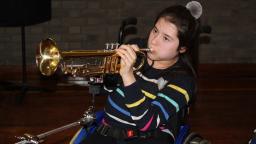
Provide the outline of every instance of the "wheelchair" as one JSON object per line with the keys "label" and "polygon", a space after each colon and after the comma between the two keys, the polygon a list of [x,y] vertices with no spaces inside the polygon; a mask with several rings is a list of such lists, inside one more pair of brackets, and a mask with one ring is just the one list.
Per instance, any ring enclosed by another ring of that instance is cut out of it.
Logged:
{"label": "wheelchair", "polygon": [[249,144],[256,144],[256,128],[253,133],[253,135],[249,142]]}
{"label": "wheelchair", "polygon": [[[190,127],[187,125],[182,125],[180,128],[179,132],[174,144],[209,144],[211,143],[207,140],[206,140],[201,136],[198,133],[194,132],[190,132]],[[90,135],[94,133],[97,127],[101,122],[104,117],[104,111],[100,111],[96,112],[96,118],[94,123],[93,123],[89,126],[81,128],[74,136],[71,141],[70,144],[79,144],[86,139],[87,139],[91,136]]]}

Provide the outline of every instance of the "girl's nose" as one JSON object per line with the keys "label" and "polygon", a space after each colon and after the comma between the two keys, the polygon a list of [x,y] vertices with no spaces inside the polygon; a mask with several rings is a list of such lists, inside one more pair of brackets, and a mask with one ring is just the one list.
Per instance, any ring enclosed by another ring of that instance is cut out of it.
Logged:
{"label": "girl's nose", "polygon": [[152,45],[153,44],[157,44],[158,39],[158,35],[157,34],[153,36],[151,40]]}

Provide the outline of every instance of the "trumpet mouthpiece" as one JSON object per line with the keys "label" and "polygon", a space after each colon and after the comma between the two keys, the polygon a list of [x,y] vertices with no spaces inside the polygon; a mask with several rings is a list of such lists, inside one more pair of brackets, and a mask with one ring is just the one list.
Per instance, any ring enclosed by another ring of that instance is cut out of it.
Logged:
{"label": "trumpet mouthpiece", "polygon": [[149,52],[152,50],[149,48],[142,48],[144,49],[140,49],[140,51]]}

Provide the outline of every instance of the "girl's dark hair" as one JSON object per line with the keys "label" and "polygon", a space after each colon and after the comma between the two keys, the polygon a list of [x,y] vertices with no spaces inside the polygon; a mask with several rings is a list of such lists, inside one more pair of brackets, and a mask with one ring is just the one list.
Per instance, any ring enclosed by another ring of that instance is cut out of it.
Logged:
{"label": "girl's dark hair", "polygon": [[190,61],[190,60],[192,56],[187,54],[191,54],[190,52],[192,47],[193,41],[194,40],[196,31],[197,23],[196,19],[192,16],[190,12],[186,7],[179,5],[174,5],[176,6],[171,6],[165,9],[158,14],[154,23],[156,24],[159,19],[162,18],[163,18],[176,26],[178,30],[179,48],[184,47],[186,47],[186,51],[185,53],[180,55],[181,58],[187,65],[191,70],[194,76],[196,76],[196,73]]}
{"label": "girl's dark hair", "polygon": [[180,43],[179,47],[184,47],[184,46],[188,48],[190,47],[190,43],[193,37],[195,30],[196,22],[195,18],[191,15],[190,11],[185,7],[184,6],[176,5],[177,6],[172,6],[167,8],[160,12],[156,18],[155,23],[161,18],[166,18],[164,19],[174,24],[178,29],[178,33],[179,43]]}

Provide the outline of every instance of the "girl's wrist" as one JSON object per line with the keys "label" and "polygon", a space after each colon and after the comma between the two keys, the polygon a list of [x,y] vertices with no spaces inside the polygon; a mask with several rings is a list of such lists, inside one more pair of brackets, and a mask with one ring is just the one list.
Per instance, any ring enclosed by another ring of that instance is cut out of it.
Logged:
{"label": "girl's wrist", "polygon": [[134,83],[136,80],[133,73],[131,74],[123,74],[121,75],[123,82],[124,86],[128,86]]}

